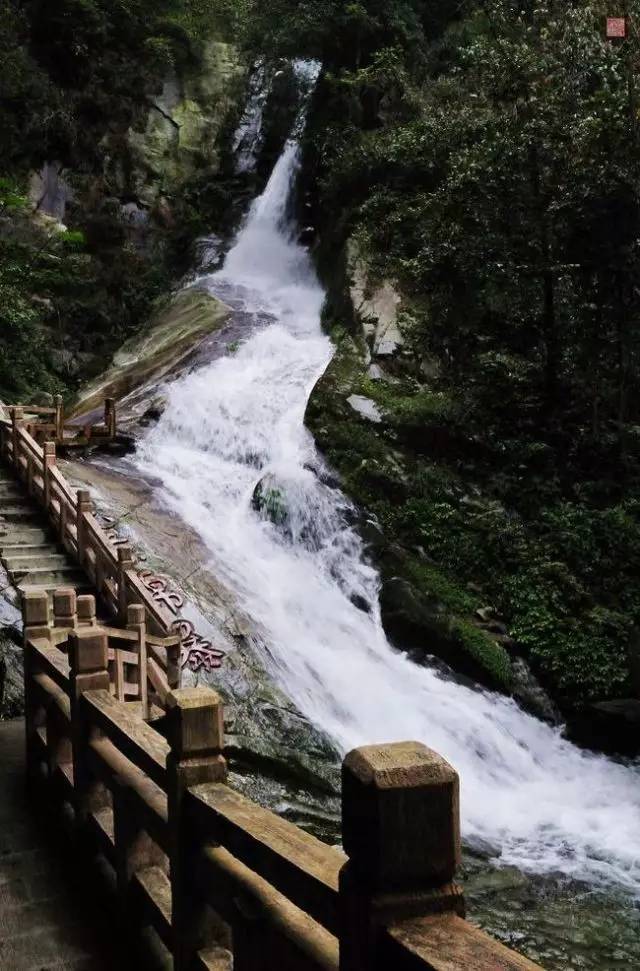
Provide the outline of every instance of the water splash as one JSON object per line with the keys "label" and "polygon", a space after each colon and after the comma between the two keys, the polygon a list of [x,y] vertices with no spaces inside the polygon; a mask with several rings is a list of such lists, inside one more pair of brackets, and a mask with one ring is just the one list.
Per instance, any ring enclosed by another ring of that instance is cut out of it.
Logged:
{"label": "water splash", "polygon": [[258,156],[263,140],[263,124],[264,112],[271,88],[271,78],[264,59],[259,59],[255,64],[249,80],[249,94],[244,112],[234,136],[232,147],[235,160],[235,171],[241,174],[253,172],[256,166]]}
{"label": "water splash", "polygon": [[[531,872],[557,872],[603,885],[617,885],[640,897],[640,771],[573,747],[556,730],[526,714],[508,699],[450,682],[431,669],[418,666],[388,645],[380,620],[378,574],[365,560],[361,540],[349,525],[351,510],[348,500],[315,473],[323,464],[303,423],[307,397],[331,358],[332,346],[319,325],[324,295],[307,252],[298,244],[289,213],[290,194],[299,168],[299,145],[296,137],[289,141],[262,196],[256,200],[222,270],[199,282],[255,319],[271,323],[249,333],[240,350],[168,386],[166,412],[140,448],[137,460],[143,470],[162,479],[164,500],[201,535],[212,554],[212,567],[231,588],[261,635],[265,664],[283,689],[312,721],[328,732],[344,750],[365,743],[418,738],[447,757],[461,774],[463,827],[467,839],[491,845],[499,859]],[[285,510],[286,527],[255,511],[251,501],[257,484],[267,476]],[[318,66],[305,66],[310,86]]]}

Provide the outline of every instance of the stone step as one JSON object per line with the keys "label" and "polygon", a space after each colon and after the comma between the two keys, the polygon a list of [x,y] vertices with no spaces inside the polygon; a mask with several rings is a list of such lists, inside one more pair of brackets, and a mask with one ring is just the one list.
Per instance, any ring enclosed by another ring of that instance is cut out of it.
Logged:
{"label": "stone step", "polygon": [[44,538],[39,542],[26,542],[20,543],[6,542],[0,537],[0,558],[40,556],[53,555],[57,555],[62,552],[61,547],[57,544],[53,543],[48,539]]}
{"label": "stone step", "polygon": [[8,523],[6,524],[0,524],[0,551],[13,547],[28,546],[48,544],[51,542],[50,535],[48,530],[39,526],[32,527],[23,525],[19,523]]}
{"label": "stone step", "polygon": [[3,503],[5,497],[23,495],[23,491],[17,483],[8,481],[0,481],[0,503]]}
{"label": "stone step", "polygon": [[70,566],[69,558],[64,554],[60,554],[56,552],[45,552],[27,555],[19,554],[7,555],[3,550],[2,557],[3,563],[10,574],[20,572],[31,571],[34,569],[46,569],[53,570],[64,569]]}
{"label": "stone step", "polygon": [[4,510],[27,505],[29,501],[22,490],[18,489],[15,494],[0,494],[0,515]]}
{"label": "stone step", "polygon": [[8,523],[15,522],[20,522],[34,520],[41,522],[43,517],[35,510],[33,506],[22,504],[9,507],[0,504],[0,526],[3,520]]}
{"label": "stone step", "polygon": [[53,588],[69,586],[86,585],[89,581],[83,572],[76,568],[69,566],[57,568],[38,567],[9,571],[10,577],[15,585],[21,588],[25,585],[42,585]]}
{"label": "stone step", "polygon": [[20,594],[32,591],[40,593],[45,592],[52,598],[55,591],[63,587],[67,588],[71,587],[75,589],[77,594],[94,593],[91,583],[85,575],[78,572],[74,572],[63,579],[59,579],[47,581],[42,577],[36,579],[26,578],[16,583],[16,588]]}

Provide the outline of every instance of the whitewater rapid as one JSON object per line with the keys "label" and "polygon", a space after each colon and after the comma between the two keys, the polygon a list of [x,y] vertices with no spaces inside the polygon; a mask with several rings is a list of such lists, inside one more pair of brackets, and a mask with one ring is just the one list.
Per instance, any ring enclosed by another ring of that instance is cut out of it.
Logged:
{"label": "whitewater rapid", "polygon": [[[201,535],[211,554],[211,569],[227,583],[259,633],[255,646],[272,676],[305,715],[334,738],[343,751],[364,743],[419,739],[445,756],[460,773],[464,838],[491,847],[496,858],[530,872],[559,873],[601,885],[614,885],[640,897],[640,770],[577,749],[562,738],[560,732],[526,714],[504,697],[463,687],[412,661],[389,646],[380,621],[378,574],[367,562],[362,542],[351,526],[349,501],[323,477],[323,463],[303,422],[308,396],[332,357],[332,345],[320,327],[324,295],[306,250],[299,245],[289,207],[299,165],[299,146],[295,137],[289,141],[262,196],[256,200],[221,271],[196,282],[252,318],[244,343],[234,352],[166,386],[167,407],[158,424],[141,444],[135,460],[142,471],[162,481],[161,499]],[[277,525],[255,510],[251,497],[260,482],[283,502]]]}

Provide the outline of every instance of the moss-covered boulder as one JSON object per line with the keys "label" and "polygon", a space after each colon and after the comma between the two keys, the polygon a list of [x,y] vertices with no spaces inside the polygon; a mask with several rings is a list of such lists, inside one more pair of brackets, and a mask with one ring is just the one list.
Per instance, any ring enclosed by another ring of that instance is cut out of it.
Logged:
{"label": "moss-covered boulder", "polygon": [[248,65],[235,45],[212,37],[204,45],[196,64],[166,79],[161,92],[151,100],[145,128],[140,131],[131,129],[127,136],[125,153],[120,146],[107,142],[107,173],[122,190],[135,197],[147,207],[153,207],[161,197],[178,196],[182,185],[204,170],[211,175],[219,174],[221,164],[222,142],[221,136],[232,115],[236,115],[244,93]]}
{"label": "moss-covered boulder", "polygon": [[[457,671],[489,687],[508,692],[512,689],[512,664],[507,648],[480,625],[475,613],[482,605],[481,593],[472,593],[447,573],[412,536],[398,530],[394,509],[406,507],[416,493],[416,476],[421,472],[404,441],[404,433],[416,421],[414,410],[431,411],[437,422],[448,405],[440,397],[423,395],[417,403],[402,382],[383,373],[374,380],[370,376],[368,351],[364,336],[359,338],[335,329],[336,355],[311,395],[305,421],[331,464],[340,473],[342,487],[369,515],[369,523],[363,530],[364,539],[372,535],[371,520],[376,524],[375,541],[369,548],[382,573],[381,605],[383,622],[390,638],[399,647],[410,650],[417,660],[436,655]],[[353,407],[353,396],[373,402],[381,419],[373,422],[366,410]]]}
{"label": "moss-covered boulder", "polygon": [[156,315],[141,334],[126,342],[115,355],[111,365],[101,376],[81,390],[73,410],[74,415],[85,415],[101,405],[105,397],[121,398],[150,381],[157,380],[174,368],[188,354],[200,340],[220,327],[230,312],[228,307],[204,290],[191,288],[177,294]]}

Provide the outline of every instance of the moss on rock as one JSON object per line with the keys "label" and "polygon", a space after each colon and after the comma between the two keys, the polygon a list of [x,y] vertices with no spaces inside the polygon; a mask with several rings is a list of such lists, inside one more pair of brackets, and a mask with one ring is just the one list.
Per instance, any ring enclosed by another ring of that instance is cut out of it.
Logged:
{"label": "moss on rock", "polygon": [[[305,419],[320,448],[340,474],[345,491],[380,524],[382,531],[373,551],[382,575],[381,601],[383,621],[390,637],[398,646],[412,651],[416,657],[439,656],[456,670],[488,686],[509,692],[512,685],[511,659],[504,646],[477,625],[474,615],[483,602],[471,592],[419,546],[419,537],[400,529],[396,509],[407,507],[412,497],[419,493],[415,480],[428,478],[428,472],[403,445],[402,422],[414,420],[413,400],[402,381],[370,380],[364,340],[337,328],[332,332],[337,349],[334,358],[311,395]],[[350,406],[347,399],[354,394],[366,395],[376,402],[383,414],[382,422],[374,424]],[[425,395],[416,406],[422,418],[427,410],[440,420],[443,404],[427,402]],[[452,486],[449,475],[440,468],[430,472],[440,485]]]}

